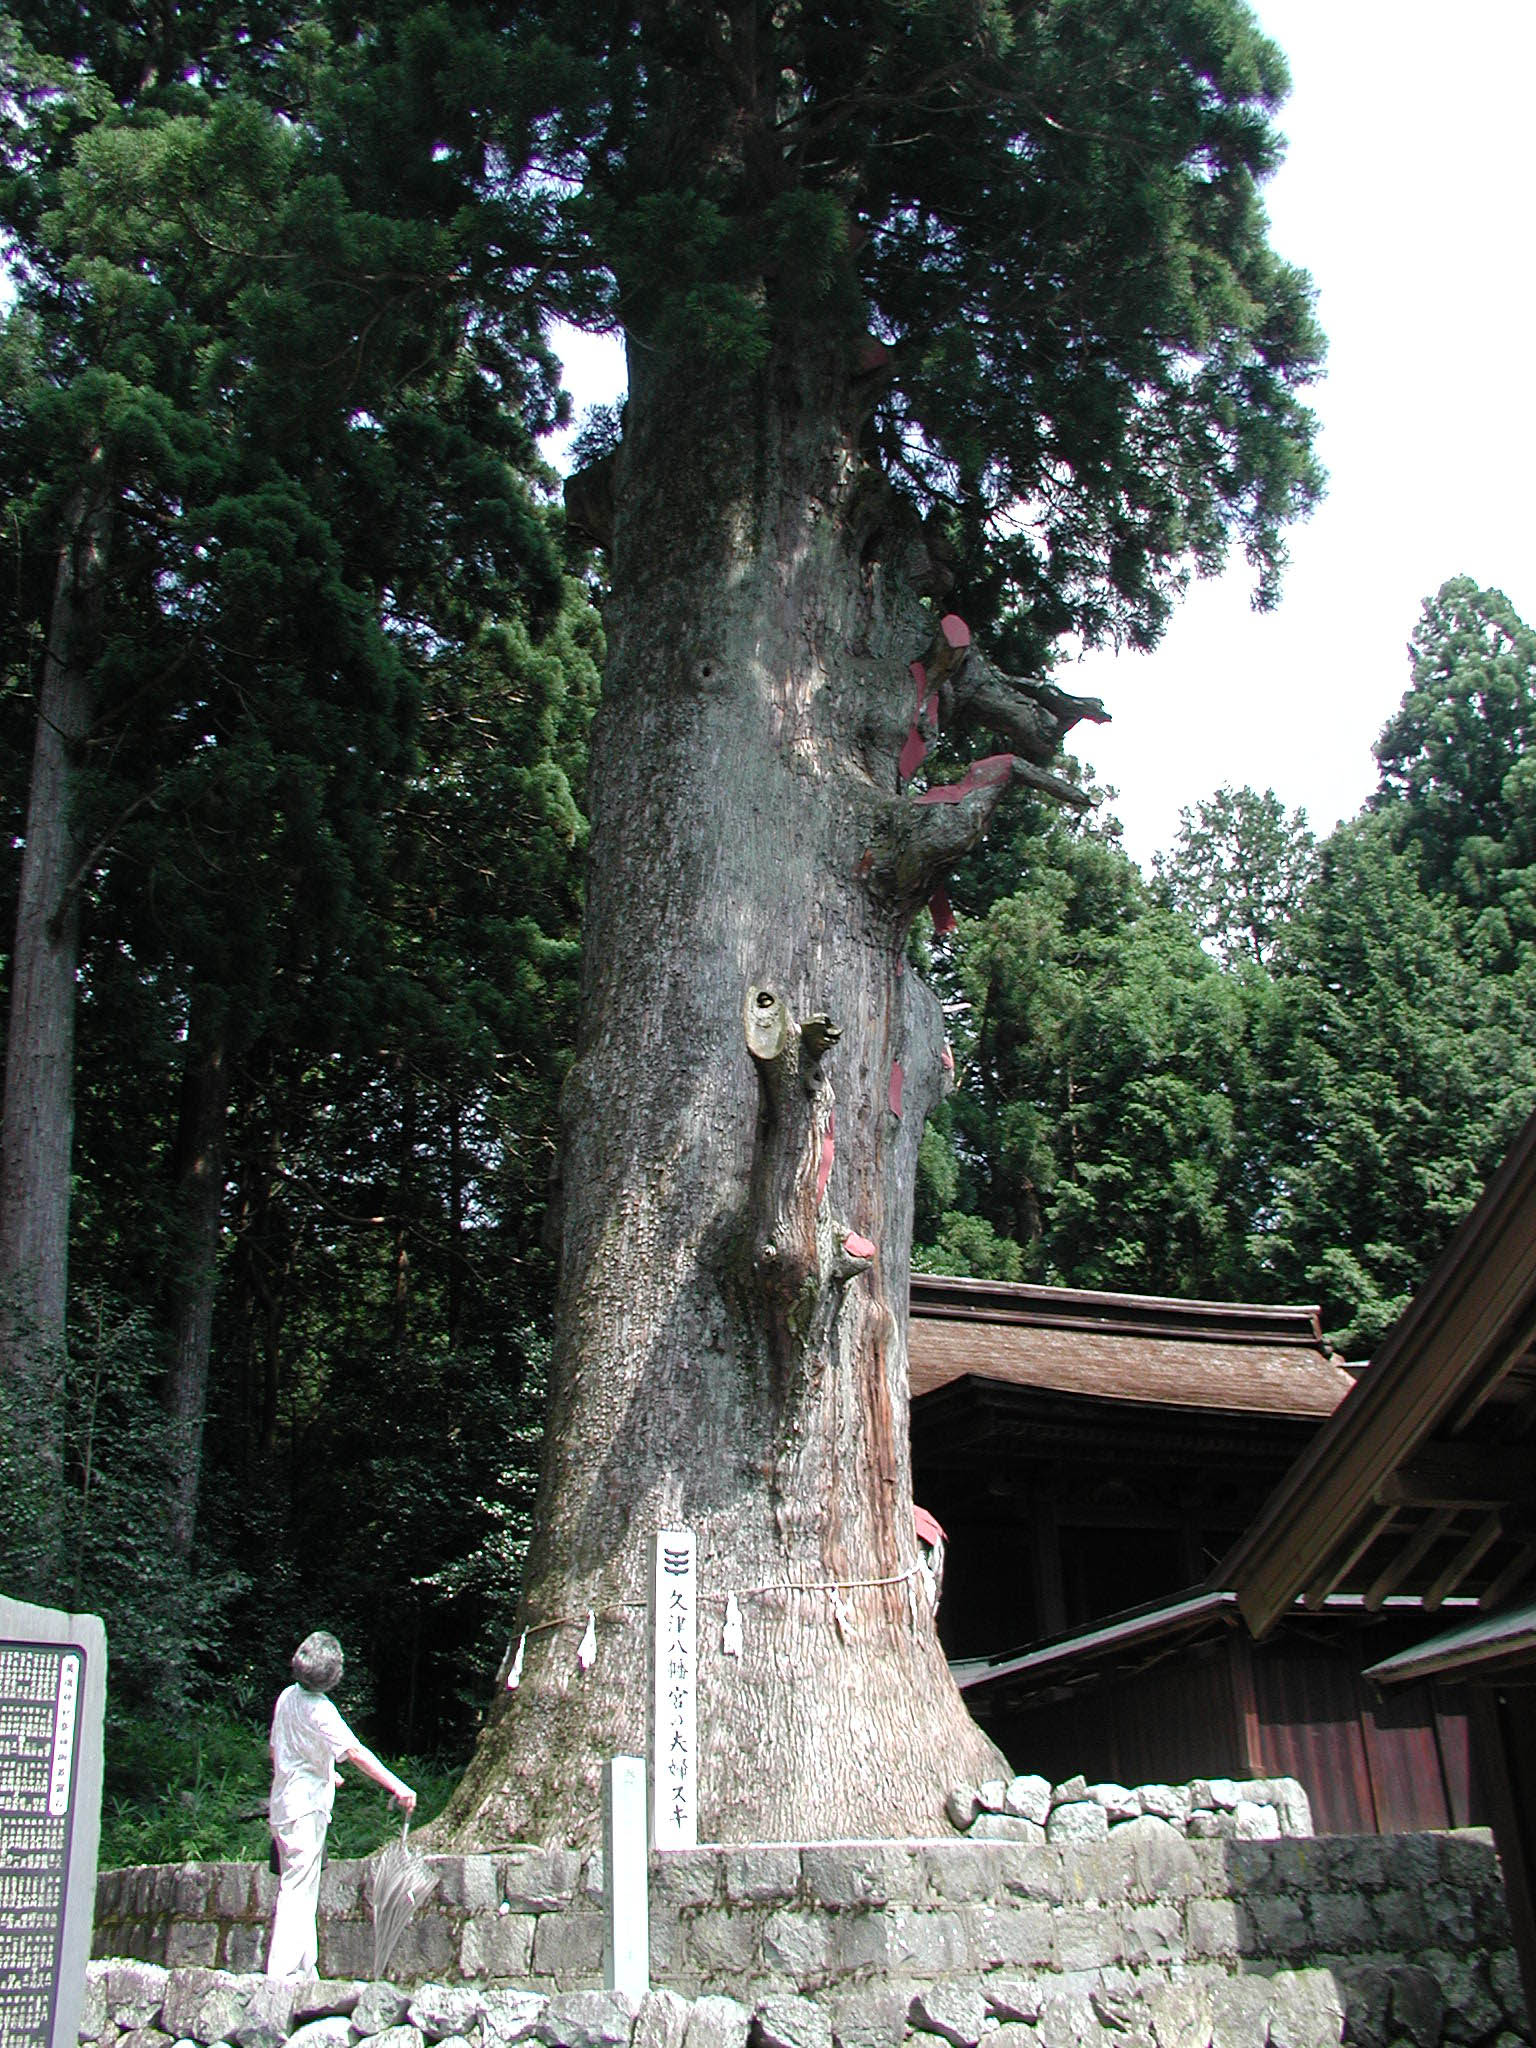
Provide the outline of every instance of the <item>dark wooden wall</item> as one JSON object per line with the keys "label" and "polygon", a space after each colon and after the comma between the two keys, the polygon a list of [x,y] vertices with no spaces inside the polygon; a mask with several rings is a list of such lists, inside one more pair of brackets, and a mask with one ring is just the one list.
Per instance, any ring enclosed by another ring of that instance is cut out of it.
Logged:
{"label": "dark wooden wall", "polygon": [[1182,1783],[1199,1776],[1247,1776],[1224,1642],[1213,1642],[1181,1655],[1179,1661],[1141,1672],[1128,1682],[1111,1679],[1076,1690],[1062,1700],[1036,1703],[1019,1710],[989,1708],[984,1695],[972,1694],[967,1703],[1019,1772],[1038,1773],[1058,1782],[1081,1771],[1091,1782]]}
{"label": "dark wooden wall", "polygon": [[1320,1833],[1390,1833],[1486,1823],[1486,1805],[1473,1787],[1467,1702],[1463,1688],[1435,1682],[1379,1690],[1361,1671],[1400,1645],[1377,1632],[1341,1628],[1333,1640],[1281,1629],[1258,1646],[1234,1635],[1234,1676],[1243,1685],[1245,1662],[1251,1674],[1256,1747],[1262,1775],[1294,1775],[1308,1789]]}
{"label": "dark wooden wall", "polygon": [[1314,1634],[1283,1630],[1256,1646],[1238,1629],[1171,1651],[1164,1661],[1135,1672],[1108,1673],[1057,1698],[1010,1705],[978,1688],[967,1701],[1018,1771],[1038,1772],[1057,1781],[1080,1771],[1091,1781],[1183,1783],[1198,1777],[1294,1776],[1306,1787],[1319,1833],[1389,1833],[1485,1823],[1489,1813],[1471,1768],[1467,1701],[1461,1688],[1431,1682],[1381,1693],[1361,1673],[1398,1645],[1381,1630],[1342,1627]]}
{"label": "dark wooden wall", "polygon": [[1513,1929],[1528,2005],[1536,2011],[1536,1676],[1530,1668],[1506,1674],[1504,1681],[1469,1686],[1475,1749],[1480,1777],[1487,1790],[1495,1841],[1504,1875]]}

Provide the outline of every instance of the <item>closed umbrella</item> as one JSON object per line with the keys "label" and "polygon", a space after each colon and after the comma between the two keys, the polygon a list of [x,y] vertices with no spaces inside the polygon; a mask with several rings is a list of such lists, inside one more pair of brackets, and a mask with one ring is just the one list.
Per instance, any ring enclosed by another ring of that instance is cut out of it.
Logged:
{"label": "closed umbrella", "polygon": [[399,1841],[387,1844],[373,1861],[372,1888],[372,1910],[374,1926],[374,1978],[382,1979],[404,1928],[437,1884],[437,1875],[425,1858],[408,1848],[409,1821],[407,1816]]}

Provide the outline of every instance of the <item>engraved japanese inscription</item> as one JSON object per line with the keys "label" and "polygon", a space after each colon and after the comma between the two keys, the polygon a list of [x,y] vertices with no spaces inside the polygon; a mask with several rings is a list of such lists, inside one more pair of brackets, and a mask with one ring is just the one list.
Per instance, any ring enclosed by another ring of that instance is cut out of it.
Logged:
{"label": "engraved japanese inscription", "polygon": [[104,1684],[104,1639],[99,1622],[0,1599],[0,2048],[44,2048],[72,2035],[88,1944],[99,1818],[101,1706]]}
{"label": "engraved japanese inscription", "polygon": [[664,1530],[657,1533],[653,1575],[652,1842],[657,1849],[693,1848],[697,1843],[696,1681],[697,1677],[697,1560],[693,1530]]}

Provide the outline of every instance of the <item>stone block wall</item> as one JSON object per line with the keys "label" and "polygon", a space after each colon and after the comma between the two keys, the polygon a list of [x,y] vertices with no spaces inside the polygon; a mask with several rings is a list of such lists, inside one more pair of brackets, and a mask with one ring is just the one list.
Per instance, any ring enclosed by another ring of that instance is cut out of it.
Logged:
{"label": "stone block wall", "polygon": [[[963,1997],[982,2036],[1018,2027],[994,2048],[1299,2048],[1347,2036],[1363,2048],[1435,2048],[1440,2041],[1510,2047],[1529,2038],[1503,1891],[1491,1840],[1483,1831],[1394,1837],[1188,1839],[1167,1821],[1145,1814],[1116,1824],[1103,1841],[1048,1844],[978,1839],[702,1849],[656,1859],[651,1874],[652,1981],[688,2001],[734,2000],[746,2017],[784,1997],[810,2001],[842,2048],[894,2048],[911,2030],[960,2043],[933,2021],[932,1998]],[[601,1859],[531,1849],[492,1856],[436,1857],[440,1887],[407,1930],[390,1972],[400,1982],[516,1988],[556,2015],[564,1999],[600,1985],[604,1919]],[[97,1954],[239,1972],[259,1968],[276,1882],[253,1865],[207,1865],[105,1872],[98,1887]],[[373,1968],[366,1865],[334,1864],[323,1879],[320,1928],[322,1970],[358,1990]],[[146,2039],[121,2048],[169,2048]]]}

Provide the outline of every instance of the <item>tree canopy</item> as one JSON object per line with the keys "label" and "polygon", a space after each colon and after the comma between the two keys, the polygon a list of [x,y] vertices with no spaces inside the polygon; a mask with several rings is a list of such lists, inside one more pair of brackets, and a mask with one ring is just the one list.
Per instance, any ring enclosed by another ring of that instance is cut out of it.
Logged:
{"label": "tree canopy", "polygon": [[529,168],[545,181],[560,260],[586,275],[570,309],[620,323],[635,347],[716,356],[745,377],[766,360],[778,325],[858,348],[872,392],[866,451],[937,517],[957,567],[956,605],[974,625],[1006,621],[1009,664],[1027,672],[1047,667],[1063,634],[1152,643],[1188,570],[1215,568],[1235,536],[1254,565],[1261,602],[1274,598],[1286,523],[1308,509],[1321,487],[1301,392],[1323,354],[1306,277],[1269,250],[1258,187],[1280,157],[1272,118],[1288,86],[1283,57],[1239,4],[1144,7],[1119,0],[954,0],[682,11],[645,3],[612,20],[549,0],[520,10],[510,49],[525,53],[528,90],[555,89],[529,136]]}
{"label": "tree canopy", "polygon": [[1397,844],[1412,849],[1426,886],[1466,906],[1478,917],[1485,941],[1508,963],[1536,937],[1532,746],[1536,733],[1536,636],[1500,591],[1480,589],[1470,578],[1457,577],[1426,602],[1409,645],[1412,684],[1374,749],[1382,775],[1373,806]]}
{"label": "tree canopy", "polygon": [[1298,913],[1302,897],[1315,867],[1315,841],[1302,811],[1288,815],[1273,793],[1226,787],[1204,802],[1180,812],[1180,829],[1171,853],[1154,855],[1154,872],[1162,898],[1189,918],[1203,942],[1225,966],[1248,963],[1262,968],[1272,963],[1283,927]]}

